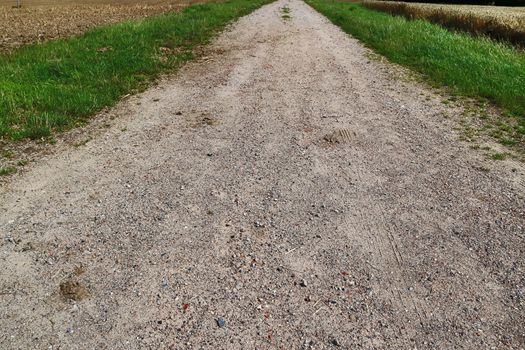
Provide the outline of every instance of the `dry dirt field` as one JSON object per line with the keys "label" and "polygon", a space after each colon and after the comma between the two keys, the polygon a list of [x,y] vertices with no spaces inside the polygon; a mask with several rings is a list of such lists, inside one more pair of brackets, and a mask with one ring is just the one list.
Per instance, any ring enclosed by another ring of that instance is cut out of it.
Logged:
{"label": "dry dirt field", "polygon": [[[523,349],[525,345],[525,165],[512,159],[493,161],[458,139],[454,120],[443,115],[461,112],[458,106],[442,105],[442,97],[423,85],[398,78],[399,68],[370,58],[371,52],[300,0],[278,0],[239,20],[213,42],[204,56],[147,91],[127,98],[107,113],[115,118],[77,148],[57,144],[56,152],[29,166],[0,187],[0,349],[419,349]],[[287,5],[289,19],[283,19],[282,8]]]}
{"label": "dry dirt field", "polygon": [[49,0],[32,0],[28,2],[22,1],[22,8],[13,8],[14,1],[0,0],[0,52],[6,52],[29,43],[45,41],[51,39],[71,36],[80,34],[93,27],[117,22],[130,19],[134,19],[171,11],[177,11],[189,4],[205,2],[205,0],[146,1],[139,2],[130,0],[114,1],[109,1],[90,0],[81,2],[77,1],[54,1],[52,6]]}

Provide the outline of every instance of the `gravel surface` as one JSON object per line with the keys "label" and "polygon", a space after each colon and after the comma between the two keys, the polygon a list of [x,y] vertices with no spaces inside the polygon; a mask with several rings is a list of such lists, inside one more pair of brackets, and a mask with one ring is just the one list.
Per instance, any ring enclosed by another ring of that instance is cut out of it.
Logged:
{"label": "gravel surface", "polygon": [[[511,160],[492,161],[458,140],[453,121],[442,116],[455,110],[440,103],[440,96],[418,84],[398,78],[400,68],[368,58],[370,52],[301,1],[279,0],[238,21],[210,45],[205,57],[184,67],[177,76],[165,79],[156,87],[124,101],[112,112],[119,117],[84,146],[62,147],[0,187],[0,266],[0,349],[81,349],[357,349],[519,349],[524,347],[525,230],[524,166]],[[290,19],[284,20],[280,8],[288,5]]]}

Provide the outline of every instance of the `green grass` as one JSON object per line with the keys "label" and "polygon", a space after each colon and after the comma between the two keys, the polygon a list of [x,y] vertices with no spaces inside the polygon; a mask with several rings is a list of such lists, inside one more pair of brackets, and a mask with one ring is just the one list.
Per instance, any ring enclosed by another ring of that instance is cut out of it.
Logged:
{"label": "green grass", "polygon": [[280,7],[281,14],[282,12],[281,16],[284,20],[288,20],[292,18],[291,17],[290,15],[291,9],[286,5],[281,8]]}
{"label": "green grass", "polygon": [[503,108],[506,113],[517,119],[513,132],[518,136],[525,128],[525,52],[517,50],[508,45],[498,43],[486,38],[473,37],[467,34],[455,33],[425,21],[418,20],[414,21],[367,9],[358,4],[328,0],[305,0],[313,7],[326,16],[334,23],[391,61],[408,67],[422,74],[432,83],[436,85],[449,87],[451,93],[471,97],[486,99]]}
{"label": "green grass", "polygon": [[175,69],[194,56],[192,49],[197,45],[204,44],[230,21],[247,14],[272,0],[229,0],[225,2],[191,6],[178,13],[165,14],[139,21],[127,22],[92,30],[82,36],[23,47],[8,55],[0,55],[0,138],[15,140],[27,138],[36,139],[50,136],[54,131],[66,129],[79,123],[84,123],[89,116],[106,106],[111,106],[123,95],[143,89],[161,73]]}
{"label": "green grass", "polygon": [[5,176],[13,174],[17,172],[17,169],[14,167],[4,167],[0,168],[0,176]]}
{"label": "green grass", "polygon": [[491,158],[494,160],[504,160],[511,154],[507,153],[495,153],[491,155]]}
{"label": "green grass", "polygon": [[4,158],[11,159],[15,157],[16,156],[14,152],[15,151],[13,151],[9,149],[5,149],[1,151],[0,150],[0,155]]}

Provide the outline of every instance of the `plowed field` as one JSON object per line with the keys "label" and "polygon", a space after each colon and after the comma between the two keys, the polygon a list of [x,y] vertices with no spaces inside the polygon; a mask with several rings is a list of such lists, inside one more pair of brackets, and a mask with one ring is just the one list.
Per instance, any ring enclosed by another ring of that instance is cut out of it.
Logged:
{"label": "plowed field", "polygon": [[48,0],[27,2],[22,1],[22,8],[15,8],[16,1],[0,1],[0,52],[7,52],[15,48],[31,43],[46,41],[51,39],[67,37],[80,34],[96,26],[109,24],[131,19],[143,18],[149,16],[166,12],[177,11],[190,4],[204,1],[189,0],[160,2],[144,2],[138,3],[126,0],[107,3],[97,0],[85,1],[82,5],[68,1],[55,1],[55,5],[50,5]]}

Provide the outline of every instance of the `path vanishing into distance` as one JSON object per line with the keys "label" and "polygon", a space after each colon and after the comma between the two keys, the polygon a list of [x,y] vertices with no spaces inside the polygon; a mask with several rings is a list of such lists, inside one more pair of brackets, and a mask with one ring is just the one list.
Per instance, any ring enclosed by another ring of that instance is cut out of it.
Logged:
{"label": "path vanishing into distance", "polygon": [[[278,0],[237,21],[207,47],[204,57],[187,65],[146,92],[125,99],[107,113],[117,116],[88,142],[77,147],[62,146],[0,187],[0,349],[491,349],[520,349],[525,347],[525,202],[524,165],[512,160],[495,162],[460,140],[453,116],[457,109],[441,104],[442,97],[423,85],[406,79],[401,68],[369,57],[371,52],[300,0]],[[283,6],[290,7],[289,19],[283,19]]]}

